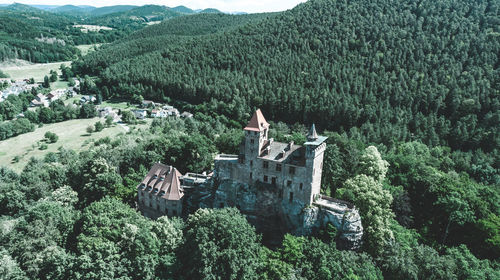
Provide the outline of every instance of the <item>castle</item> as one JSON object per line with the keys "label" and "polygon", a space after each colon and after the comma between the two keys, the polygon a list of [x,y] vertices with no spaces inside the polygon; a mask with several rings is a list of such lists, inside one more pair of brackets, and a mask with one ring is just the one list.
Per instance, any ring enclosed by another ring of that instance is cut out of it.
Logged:
{"label": "castle", "polygon": [[263,184],[276,188],[279,198],[288,203],[298,202],[304,205],[311,205],[316,197],[320,195],[322,169],[324,152],[326,148],[326,137],[318,135],[313,124],[307,137],[307,141],[303,146],[297,145],[293,142],[285,143],[278,142],[268,136],[270,125],[265,119],[261,111],[257,110],[253,115],[247,126],[244,128],[245,136],[240,148],[240,155],[218,155],[215,160],[215,165],[219,167],[217,176],[221,179],[227,179],[250,185]]}
{"label": "castle", "polygon": [[[307,137],[307,141],[303,146],[297,145],[292,142],[286,143],[277,142],[268,137],[269,125],[259,108],[253,115],[247,126],[244,128],[245,136],[240,148],[240,155],[219,155],[214,159],[217,167],[217,177],[221,180],[229,180],[249,185],[264,184],[276,189],[279,197],[284,202],[292,203],[297,202],[303,205],[311,205],[320,194],[323,157],[326,146],[326,137],[318,135],[313,124]],[[184,176],[174,167],[156,163],[138,186],[138,206],[142,213],[149,217],[158,217],[163,215],[174,216],[180,216],[183,212],[183,201],[185,189],[205,182],[210,176],[192,174],[188,176]],[[200,180],[196,184],[183,182],[196,177]],[[239,205],[226,205],[222,202],[215,207],[234,206]]]}
{"label": "castle", "polygon": [[330,224],[337,228],[339,235],[337,242],[338,248],[355,249],[360,248],[363,229],[358,210],[350,203],[325,196],[320,194],[324,152],[326,148],[326,137],[318,135],[313,124],[303,145],[297,145],[293,142],[285,143],[278,142],[269,137],[269,124],[258,109],[244,129],[244,136],[238,155],[216,155],[213,173],[207,175],[187,173],[183,175],[174,167],[156,163],[138,186],[138,207],[143,215],[152,218],[163,216],[185,216],[200,208],[212,208],[237,207],[267,240],[279,244],[280,240],[271,239],[282,236],[285,231],[298,235],[307,235]]}

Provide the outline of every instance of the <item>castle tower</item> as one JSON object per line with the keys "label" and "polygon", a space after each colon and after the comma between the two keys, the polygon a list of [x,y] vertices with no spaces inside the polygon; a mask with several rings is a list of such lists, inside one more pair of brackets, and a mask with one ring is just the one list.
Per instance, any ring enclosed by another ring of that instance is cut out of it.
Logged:
{"label": "castle tower", "polygon": [[265,143],[268,139],[269,123],[265,119],[260,109],[258,109],[253,115],[251,119],[247,125],[244,129],[245,133],[245,142],[244,149],[245,161],[249,161],[257,158],[260,154]]}
{"label": "castle tower", "polygon": [[310,205],[314,200],[315,196],[320,194],[322,172],[323,164],[324,152],[326,148],[326,142],[327,137],[318,135],[315,128],[315,125],[313,124],[307,136],[307,142],[303,144],[306,148],[306,176],[307,180],[305,185],[308,186],[308,191],[311,191],[307,195]]}

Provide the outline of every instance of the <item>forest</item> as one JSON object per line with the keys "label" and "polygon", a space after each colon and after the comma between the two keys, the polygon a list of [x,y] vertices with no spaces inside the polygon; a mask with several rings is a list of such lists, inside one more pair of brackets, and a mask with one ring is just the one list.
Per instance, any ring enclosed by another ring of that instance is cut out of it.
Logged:
{"label": "forest", "polygon": [[[185,15],[163,6],[148,5],[140,7],[132,6],[114,6],[98,8],[91,14],[74,14],[71,9],[62,8],[46,11],[30,6],[16,3],[0,8],[0,61],[16,58],[38,63],[66,61],[75,59],[80,53],[75,46],[85,44],[108,43],[124,37],[134,31],[144,28],[147,22],[167,20]],[[112,30],[100,30],[96,32],[83,32],[78,28],[74,26],[79,24],[107,26],[113,28]]]}
{"label": "forest", "polygon": [[[117,137],[95,140],[88,149],[79,153],[62,148],[39,159],[33,158],[19,175],[6,167],[0,167],[0,274],[7,279],[424,279],[500,279],[500,129],[500,8],[499,1],[311,0],[288,11],[270,14],[242,15],[198,14],[175,18],[138,31],[73,62],[72,73],[96,77],[85,90],[105,100],[113,98],[133,102],[144,99],[166,102],[195,115],[193,119],[155,119],[148,129],[128,132]],[[269,136],[280,142],[305,143],[306,128],[315,123],[319,133],[328,137],[322,176],[322,194],[355,203],[360,213],[364,230],[362,248],[358,251],[337,250],[338,229],[329,226],[308,236],[283,235],[281,243],[271,247],[235,208],[200,209],[181,219],[164,217],[153,221],[136,212],[136,187],[155,161],[174,166],[183,173],[211,171],[216,153],[236,153],[243,136],[242,130],[255,108],[261,108],[271,125]],[[12,115],[10,107],[0,107],[0,111],[7,120]],[[20,109],[24,96],[10,102]],[[58,109],[58,117],[65,117],[63,106]]]}
{"label": "forest", "polygon": [[[241,122],[247,119],[248,109],[258,107],[269,113],[271,118],[288,122],[315,123],[321,128],[362,134],[368,141],[387,144],[396,141],[421,140],[430,145],[444,145],[464,151],[480,149],[493,153],[499,142],[498,128],[499,40],[499,10],[497,1],[358,1],[310,1],[292,10],[254,23],[244,24],[236,30],[219,32],[211,35],[173,39],[169,31],[151,33],[138,42],[134,35],[88,56],[74,65],[76,72],[99,76],[98,84],[105,96],[132,97],[135,93],[154,100],[180,99],[195,104],[204,104]],[[155,41],[162,42],[154,47],[149,46]],[[138,34],[149,33],[147,28]]]}
{"label": "forest", "polygon": [[[365,231],[363,248],[360,252],[336,250],[337,230],[329,227],[308,237],[285,235],[278,246],[269,248],[263,245],[262,237],[235,208],[200,209],[185,219],[163,217],[157,220],[146,219],[135,210],[136,187],[153,162],[159,161],[173,165],[183,172],[210,170],[215,152],[232,152],[237,147],[242,136],[242,127],[232,127],[233,122],[224,116],[211,117],[200,113],[193,119],[177,119],[155,120],[149,129],[131,132],[112,139],[106,138],[95,141],[88,150],[77,153],[62,148],[56,153],[50,153],[42,159],[33,159],[19,175],[6,168],[0,168],[0,250],[2,254],[0,269],[5,279],[134,279],[140,277],[147,279],[386,279],[498,279],[500,272],[498,262],[499,242],[498,228],[499,192],[477,183],[466,176],[449,170],[450,155],[441,147],[430,148],[419,142],[402,143],[397,149],[381,153],[344,134],[322,131],[328,137],[328,152],[325,157],[325,182],[331,177],[345,182],[336,195],[359,204],[365,228],[373,227],[376,231]],[[270,136],[281,141],[293,139],[300,143],[305,127],[300,125],[290,127],[284,123],[271,123]],[[363,189],[363,180],[370,181],[369,189]],[[406,169],[417,166],[413,172]]]}

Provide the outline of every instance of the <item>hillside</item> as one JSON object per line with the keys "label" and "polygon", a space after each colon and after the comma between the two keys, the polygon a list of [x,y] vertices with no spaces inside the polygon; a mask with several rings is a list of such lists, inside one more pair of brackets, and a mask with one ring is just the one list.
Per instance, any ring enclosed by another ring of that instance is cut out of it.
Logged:
{"label": "hillside", "polygon": [[173,7],[172,10],[180,13],[189,14],[194,14],[195,12],[195,11],[191,9],[184,6],[176,6],[178,7]]}
{"label": "hillside", "polygon": [[13,58],[18,58],[34,62],[45,62],[70,60],[74,58],[78,52],[74,45],[74,40],[70,35],[72,22],[67,17],[50,13],[30,6],[19,4],[14,4],[0,8],[0,61]]}
{"label": "hillside", "polygon": [[[75,45],[103,43],[107,43],[124,37],[134,31],[145,27],[148,21],[159,21],[181,15],[164,7],[156,6],[115,6],[98,8],[87,6],[77,6],[69,5],[57,7],[46,7],[46,11],[35,7],[16,3],[11,5],[0,7],[0,61],[17,58],[33,62],[42,62],[65,61],[75,59],[79,53]],[[88,32],[80,30],[79,25],[97,25],[95,31]],[[101,30],[101,26],[113,28],[111,29]],[[88,19],[90,15],[94,16],[92,20]]]}
{"label": "hillside", "polygon": [[64,6],[55,7],[55,8],[49,10],[50,12],[68,15],[70,16],[79,17],[88,16],[94,13],[91,13],[97,9],[95,7],[85,6],[64,5]]}
{"label": "hillside", "polygon": [[[144,40],[144,45],[135,40],[137,35],[131,36],[129,43],[122,41],[111,48],[127,49],[128,55],[121,53],[119,59],[114,59],[112,53],[93,53],[76,66],[81,73],[98,74],[101,80],[99,85],[112,95],[125,95],[142,94],[145,98],[162,99],[166,97],[184,100],[196,104],[212,100],[220,102],[209,109],[227,113],[230,117],[243,122],[251,108],[260,107],[273,118],[288,122],[315,123],[322,128],[358,135],[367,141],[389,145],[395,141],[421,140],[430,145],[444,145],[465,151],[480,149],[491,152],[497,150],[499,143],[499,131],[491,128],[498,127],[500,35],[498,5],[494,0],[481,3],[464,1],[422,2],[418,8],[413,1],[336,1],[316,0],[258,23],[251,23],[232,31],[180,42],[174,40],[148,49],[149,40]],[[151,40],[163,32],[150,32],[146,37]],[[143,54],[138,56],[137,48]]]}
{"label": "hillside", "polygon": [[[134,33],[125,39],[109,45],[104,46],[97,52],[92,53],[91,55],[83,60],[77,61],[75,69],[79,69],[83,73],[96,73],[101,71],[112,65],[128,58],[152,52],[152,51],[161,50],[168,46],[175,48],[182,46],[181,42],[189,41],[194,37],[212,34],[237,28],[239,26],[255,21],[259,21],[265,18],[274,16],[278,14],[229,15],[221,14],[197,14],[187,16],[179,17],[145,28]],[[92,70],[86,67],[92,67]]]}
{"label": "hillside", "polygon": [[184,14],[174,11],[168,7],[155,5],[144,5],[146,6],[137,7],[127,10],[90,18],[85,21],[91,24],[107,26],[118,29],[130,31],[133,30],[137,30],[143,28],[147,22],[153,22],[166,20],[184,15]]}

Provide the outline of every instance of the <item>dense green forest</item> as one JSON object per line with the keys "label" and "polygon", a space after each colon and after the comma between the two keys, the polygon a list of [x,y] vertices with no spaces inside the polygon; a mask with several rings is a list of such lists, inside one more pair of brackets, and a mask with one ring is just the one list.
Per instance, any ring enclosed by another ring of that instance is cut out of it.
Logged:
{"label": "dense green forest", "polygon": [[[11,5],[0,7],[0,61],[18,58],[33,62],[48,62],[74,60],[80,52],[74,46],[85,44],[108,43],[124,37],[133,32],[144,28],[150,23],[155,23],[191,14],[211,14],[220,12],[214,9],[209,9],[197,12],[184,7],[171,8],[156,5],[134,6],[121,5],[97,8],[89,7],[80,7],[68,5],[50,9],[43,10],[30,6],[16,3]],[[98,25],[112,28],[112,30],[104,30],[85,32],[75,25]],[[200,30],[213,30],[213,25],[218,23],[214,23]],[[235,23],[231,21],[223,21],[227,27]]]}
{"label": "dense green forest", "polygon": [[[261,107],[272,118],[290,122],[314,123],[323,128],[361,134],[368,141],[389,144],[395,141],[407,141],[419,139],[430,145],[444,145],[465,151],[481,149],[495,154],[499,141],[499,121],[498,111],[500,32],[498,3],[494,1],[358,1],[310,1],[292,10],[256,23],[247,24],[236,30],[188,40],[170,40],[162,38],[170,31],[150,33],[143,46],[132,35],[129,41],[121,41],[100,52],[93,53],[75,65],[76,72],[99,75],[98,84],[106,95],[128,97],[138,94],[157,100],[169,98],[180,99],[193,103],[202,103],[239,121],[247,120],[249,108]],[[162,43],[152,48],[148,47],[154,39]],[[117,51],[119,59],[112,58],[111,49]]]}
{"label": "dense green forest", "polygon": [[[88,149],[79,153],[63,148],[40,159],[33,158],[20,174],[0,167],[0,274],[9,279],[306,279],[500,279],[500,131],[500,8],[499,1],[311,0],[283,13],[235,16],[216,14],[201,14],[178,17],[138,31],[74,62],[71,69],[78,75],[96,75],[95,86],[88,76],[82,87],[103,99],[118,98],[138,101],[142,98],[172,103],[177,108],[195,113],[193,119],[155,119],[148,129],[93,141]],[[201,209],[182,219],[164,217],[154,221],[141,216],[136,210],[136,187],[155,161],[175,166],[183,173],[211,171],[216,153],[236,153],[243,135],[242,130],[255,108],[261,108],[271,125],[269,136],[279,141],[303,144],[309,125],[315,122],[322,135],[328,136],[322,175],[322,193],[354,203],[360,212],[364,231],[362,248],[358,251],[340,251],[336,246],[338,231],[330,226],[303,238],[286,234],[276,247],[268,248],[264,239],[236,209]],[[10,106],[0,106],[1,115],[10,120],[31,96],[10,97]],[[79,114],[63,106],[51,108],[58,119]],[[41,122],[39,110],[32,118],[35,123]]]}
{"label": "dense green forest", "polygon": [[[0,61],[17,58],[26,60],[32,62],[45,62],[70,60],[76,57],[79,52],[75,47],[75,43],[70,34],[71,25],[71,21],[65,17],[53,14],[28,6],[20,4],[14,4],[6,7],[0,7]],[[78,29],[75,34],[81,33]]]}
{"label": "dense green forest", "polygon": [[168,7],[155,5],[144,5],[146,6],[136,7],[132,9],[104,15],[96,17],[91,17],[85,20],[86,24],[102,25],[122,30],[128,33],[145,27],[145,23],[150,22],[154,22],[166,20],[177,17],[183,16],[184,14],[174,11]]}
{"label": "dense green forest", "polygon": [[[441,148],[430,148],[419,142],[401,144],[397,149],[380,154],[375,147],[367,147],[358,140],[332,132],[322,132],[330,137],[325,162],[325,181],[331,174],[347,183],[338,193],[344,198],[355,192],[358,178],[378,181],[371,188],[378,186],[388,199],[385,206],[393,200],[391,208],[384,207],[371,190],[354,199],[373,198],[372,203],[360,204],[365,229],[371,225],[388,233],[389,239],[382,238],[375,232],[366,231],[364,236],[367,246],[360,252],[336,250],[336,230],[326,229],[308,237],[284,236],[281,245],[271,249],[263,246],[261,237],[236,209],[200,209],[184,220],[164,217],[154,221],[143,217],[134,210],[136,187],[153,162],[159,161],[175,165],[183,172],[208,170],[212,165],[214,153],[236,150],[242,137],[242,128],[224,116],[213,117],[198,113],[194,119],[155,120],[149,130],[133,131],[113,139],[105,138],[95,141],[88,150],[78,154],[61,148],[57,153],[50,153],[42,160],[33,158],[20,175],[5,168],[0,168],[0,248],[2,259],[0,270],[6,279],[97,279],[108,278],[135,279],[139,277],[147,279],[300,279],[498,279],[500,273],[498,261],[479,260],[473,253],[495,259],[499,253],[498,212],[499,193],[446,170],[449,155]],[[304,139],[304,127],[296,124],[292,129],[283,123],[271,123],[271,136],[281,141]],[[416,165],[415,175],[404,168]],[[377,220],[386,216],[387,223],[377,225]],[[408,196],[422,200],[408,202]],[[443,240],[445,231],[449,237]]]}

